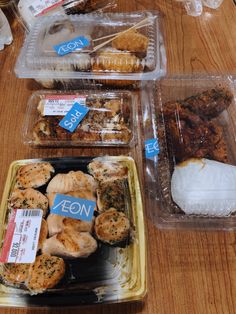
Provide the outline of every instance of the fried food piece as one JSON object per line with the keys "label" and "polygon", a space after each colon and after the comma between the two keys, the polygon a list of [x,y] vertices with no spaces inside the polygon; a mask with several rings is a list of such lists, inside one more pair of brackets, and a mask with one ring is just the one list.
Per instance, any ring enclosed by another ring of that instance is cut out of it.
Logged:
{"label": "fried food piece", "polygon": [[29,290],[34,293],[41,293],[50,288],[52,288],[57,285],[64,275],[65,271],[65,265],[64,260],[60,258],[55,256],[51,256],[46,254],[41,255],[37,256],[35,262],[31,265],[29,273],[29,278],[26,283]]}
{"label": "fried food piece", "polygon": [[43,244],[47,237],[48,233],[48,227],[47,223],[45,219],[42,219],[40,232],[38,244],[38,248],[37,248],[38,250],[42,249]]}
{"label": "fried food piece", "polygon": [[112,47],[123,51],[123,50],[133,52],[137,52],[146,53],[148,48],[149,40],[148,38],[140,33],[136,30],[132,29],[119,35],[119,36],[112,41]]}
{"label": "fried food piece", "polygon": [[204,120],[199,116],[191,111],[179,102],[167,103],[164,107],[164,116],[166,125],[166,129],[170,154],[175,156],[177,162],[179,162],[193,157],[198,158],[212,158],[223,162],[227,162],[227,150],[225,142],[223,138],[223,131],[220,125],[213,121]]}
{"label": "fried food piece", "polygon": [[113,207],[120,211],[124,212],[126,207],[125,204],[125,189],[127,189],[126,180],[114,180],[116,181],[100,182],[97,191],[97,199],[98,197],[97,203],[99,212],[101,213],[108,210],[109,208]]}
{"label": "fried food piece", "polygon": [[93,220],[90,222],[80,220],[71,218],[69,217],[65,217],[58,215],[54,214],[50,214],[47,219],[48,226],[49,230],[49,235],[50,237],[65,230],[69,230],[69,231],[73,230],[79,232],[87,232],[91,233],[93,228],[94,222]]}
{"label": "fried food piece", "polygon": [[95,222],[95,231],[97,238],[103,242],[109,243],[110,244],[114,244],[118,242],[120,242],[124,240],[129,236],[130,224],[129,220],[124,213],[118,211],[114,208],[110,208],[110,209],[96,217]]}
{"label": "fried food piece", "polygon": [[56,172],[49,162],[40,162],[38,163],[33,163],[25,165],[26,166],[21,166],[18,170],[16,178],[16,187],[28,189],[26,188],[37,188],[47,183],[51,177],[52,173]]}
{"label": "fried food piece", "polygon": [[93,63],[92,70],[95,72],[103,71],[118,72],[124,72],[124,73],[128,72],[130,73],[139,72],[143,71],[143,65],[142,65],[140,60],[134,55],[130,53],[126,52],[112,51],[107,50],[100,52],[96,57],[96,59],[94,65]]}
{"label": "fried food piece", "polygon": [[113,142],[117,143],[118,142],[125,143],[129,143],[131,139],[132,134],[130,130],[125,126],[120,125],[116,125],[112,130],[109,130],[102,132],[102,141],[105,142]]}
{"label": "fried food piece", "polygon": [[15,189],[12,193],[9,202],[10,207],[20,209],[33,209],[38,208],[43,210],[43,215],[45,216],[47,212],[48,206],[48,200],[46,196],[45,196],[40,192],[32,188],[28,188],[24,190],[19,189]]}
{"label": "fried food piece", "polygon": [[216,117],[223,111],[228,108],[231,103],[233,99],[233,97],[232,93],[228,90],[224,88],[215,88],[213,89],[204,91],[204,92],[198,94],[185,99],[183,102],[184,107],[188,108],[191,111],[204,118],[206,118],[210,119]]}
{"label": "fried food piece", "polygon": [[101,140],[100,133],[99,131],[90,129],[90,131],[84,131],[83,129],[79,128],[78,127],[72,135],[72,141],[76,142],[78,141],[87,142],[91,142],[95,143],[96,142],[100,142]]}
{"label": "fried food piece", "polygon": [[46,141],[53,141],[62,140],[69,141],[71,138],[71,133],[65,129],[59,126],[60,121],[63,117],[51,116],[50,117],[46,117],[42,118],[35,123],[33,130],[33,135],[34,143],[40,145],[38,144],[42,144]]}
{"label": "fried food piece", "polygon": [[119,179],[123,179],[127,178],[128,174],[128,170],[126,166],[125,166],[121,163],[117,162],[105,161],[101,161],[95,160],[90,163],[89,162],[88,169],[89,173],[97,180],[100,181],[113,181]]}
{"label": "fried food piece", "polygon": [[44,253],[59,256],[66,258],[72,258],[87,257],[91,254],[96,251],[97,247],[97,243],[95,239],[91,236],[89,232],[77,232],[73,230],[65,230],[48,239],[44,242],[42,251]]}
{"label": "fried food piece", "polygon": [[70,172],[66,174],[62,174],[60,173],[55,176],[49,183],[46,190],[48,194],[54,192],[63,194],[68,192],[81,190],[79,189],[90,191],[93,193],[95,193],[97,185],[93,177],[80,171],[70,171]]}
{"label": "fried food piece", "polygon": [[7,263],[2,266],[1,276],[4,281],[5,282],[10,285],[16,285],[16,286],[23,283],[27,280],[29,274],[30,264],[24,264],[26,263],[20,264],[11,263]]}

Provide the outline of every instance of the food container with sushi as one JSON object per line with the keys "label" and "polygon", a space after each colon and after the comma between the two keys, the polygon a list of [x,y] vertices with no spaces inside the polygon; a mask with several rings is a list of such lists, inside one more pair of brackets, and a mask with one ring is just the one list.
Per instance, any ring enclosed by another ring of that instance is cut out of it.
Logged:
{"label": "food container with sushi", "polygon": [[32,78],[38,80],[47,88],[53,88],[58,82],[65,86],[77,86],[82,82],[77,79],[91,80],[95,80],[101,83],[110,84],[114,86],[121,86],[133,84],[135,81],[157,79],[165,74],[165,51],[161,34],[160,25],[160,17],[158,13],[145,11],[147,12],[119,13],[96,14],[61,16],[40,17],[35,24],[27,37],[19,56],[15,69],[16,75],[21,78]]}
{"label": "food container with sushi", "polygon": [[[142,299],[146,291],[146,254],[143,209],[139,180],[134,160],[127,156],[107,156],[105,157],[81,157],[19,160],[12,163],[9,169],[1,205],[0,220],[2,225],[0,236],[1,240],[0,265],[1,282],[0,287],[0,306],[35,307],[59,306],[113,302],[121,302]],[[34,237],[27,235],[29,227],[33,228]]]}
{"label": "food container with sushi", "polygon": [[117,5],[115,0],[48,0],[20,0],[18,1],[14,1],[12,4],[13,9],[17,18],[27,30],[31,29],[33,25],[39,16],[65,15],[76,14],[83,14],[92,12],[97,11],[103,11],[109,8],[113,8]]}
{"label": "food container with sushi", "polygon": [[235,83],[231,77],[210,77],[179,76],[163,79],[156,83],[155,103],[157,132],[159,145],[159,156],[147,161],[146,168],[146,180],[148,200],[150,210],[149,214],[156,225],[162,228],[182,228],[236,230],[236,135],[235,130],[236,106],[235,102],[236,88]]}
{"label": "food container with sushi", "polygon": [[[136,129],[138,114],[137,110],[138,106],[138,98],[134,91],[116,90],[112,91],[92,90],[90,86],[90,90],[62,91],[38,91],[33,93],[29,100],[23,128],[23,139],[24,143],[34,146],[54,146],[58,147],[63,146],[131,146],[136,142]],[[60,126],[60,122],[72,107],[74,103],[78,103],[83,106],[89,109],[86,115],[73,132]]]}

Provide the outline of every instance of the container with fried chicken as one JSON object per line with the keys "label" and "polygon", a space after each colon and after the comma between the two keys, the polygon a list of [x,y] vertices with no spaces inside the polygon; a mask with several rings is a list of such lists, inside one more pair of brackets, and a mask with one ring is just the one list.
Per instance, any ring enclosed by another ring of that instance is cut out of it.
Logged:
{"label": "container with fried chicken", "polygon": [[[34,93],[29,100],[28,107],[23,128],[24,143],[36,146],[131,146],[135,141],[135,133],[137,114],[136,110],[137,106],[137,97],[133,92],[127,91],[109,91],[105,92],[96,90],[79,90],[74,91],[38,91]],[[78,103],[90,110],[88,112],[73,132],[60,126],[60,122],[74,105],[74,103]]]}
{"label": "container with fried chicken", "polygon": [[[143,213],[140,189],[135,164],[133,158],[120,156],[118,157],[103,157],[95,158],[89,157],[14,161],[10,167],[1,206],[1,227],[0,280],[0,305],[6,304],[14,297],[14,306],[42,306],[42,300],[46,300],[46,305],[68,305],[100,303],[106,302],[136,300],[142,298],[146,292],[145,273],[145,246]],[[41,220],[27,239],[26,229],[35,224],[34,219],[41,210]],[[32,253],[32,247],[26,246],[25,242],[31,242],[38,231],[38,240]],[[86,201],[94,204],[94,208],[86,207]],[[14,220],[16,216],[22,219],[19,224]],[[91,210],[91,215],[88,220],[87,210]],[[57,204],[58,197],[63,200]],[[29,263],[29,257],[33,259]],[[55,210],[60,207],[60,211]]]}
{"label": "container with fried chicken", "polygon": [[139,12],[135,13],[115,13],[66,16],[41,17],[35,24],[27,37],[17,62],[15,70],[18,77],[37,79],[45,88],[56,88],[61,86],[74,88],[81,83],[78,79],[95,79],[102,84],[105,83],[116,86],[130,85],[136,81],[157,79],[165,74],[164,62],[165,58],[160,28],[160,18],[158,13],[148,12]]}
{"label": "container with fried chicken", "polygon": [[236,170],[235,119],[236,115],[235,98],[235,87],[230,78],[207,77],[209,78],[177,77],[164,79],[156,84],[156,112],[158,135],[160,150],[158,161],[153,161],[153,169],[155,173],[157,185],[151,188],[150,198],[155,205],[151,214],[158,226],[170,228],[181,227],[223,229],[236,229]]}

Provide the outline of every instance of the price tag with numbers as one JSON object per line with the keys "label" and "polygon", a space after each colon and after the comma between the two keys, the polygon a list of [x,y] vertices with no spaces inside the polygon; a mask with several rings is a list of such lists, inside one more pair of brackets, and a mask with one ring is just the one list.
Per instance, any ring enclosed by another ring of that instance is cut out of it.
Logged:
{"label": "price tag with numbers", "polygon": [[33,263],[35,260],[37,249],[40,232],[43,210],[41,209],[14,209],[10,217],[5,237],[3,246],[1,251],[0,262],[5,263]]}

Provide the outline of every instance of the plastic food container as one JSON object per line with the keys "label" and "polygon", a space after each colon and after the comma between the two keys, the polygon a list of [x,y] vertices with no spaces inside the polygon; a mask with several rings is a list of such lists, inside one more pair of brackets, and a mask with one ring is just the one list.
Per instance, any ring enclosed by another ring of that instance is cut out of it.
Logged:
{"label": "plastic food container", "polygon": [[[75,91],[37,91],[30,97],[23,127],[23,138],[25,144],[36,146],[129,146],[136,142],[136,126],[138,101],[137,96],[134,92],[128,91],[120,91],[79,90]],[[90,109],[73,133],[59,126],[60,122],[76,101]]]}
{"label": "plastic food container", "polygon": [[156,114],[155,118],[160,152],[158,156],[146,162],[146,185],[151,218],[158,227],[163,228],[217,229],[222,230],[236,230],[236,217],[235,188],[236,184],[235,173],[236,166],[235,125],[236,108],[235,103],[235,82],[229,77],[193,77],[180,76],[163,79],[156,83],[155,104]]}
{"label": "plastic food container", "polygon": [[135,83],[133,81],[158,79],[165,74],[165,53],[160,30],[160,19],[159,14],[145,11],[139,13],[101,14],[77,15],[65,17],[63,16],[40,17],[27,37],[17,62],[15,70],[17,76],[21,78],[33,78],[40,81],[47,88],[51,88],[58,82],[74,85],[79,84],[78,79],[89,79],[96,80],[102,83],[110,82],[115,86],[120,86]]}
{"label": "plastic food container", "polygon": [[[97,211],[95,211],[95,231],[90,231],[97,243],[97,248],[91,255],[78,258],[60,257],[64,260],[65,270],[58,283],[42,292],[34,291],[35,287],[33,280],[37,268],[30,269],[29,279],[22,279],[23,273],[19,276],[13,272],[15,265],[22,266],[27,264],[1,264],[0,302],[1,306],[15,306],[19,307],[40,306],[58,306],[115,302],[121,302],[141,299],[146,293],[146,253],[143,210],[138,176],[134,160],[130,157],[122,156],[98,157],[100,158],[87,157],[25,160],[13,162],[10,166],[1,205],[1,243],[6,242],[6,230],[12,208],[13,190],[16,185],[32,182],[36,178],[27,171],[35,171],[35,168],[44,163],[49,163],[56,170],[46,184],[34,188],[45,195],[46,189],[49,194],[49,187],[58,174],[63,176],[71,171],[82,171],[85,178],[88,173],[88,165],[95,161],[101,164],[108,163],[114,163],[125,170],[125,175],[122,179],[125,187],[123,191],[124,211],[120,211],[120,215],[126,216],[130,224],[129,235],[122,235],[122,241],[115,244],[105,243],[98,237],[97,228],[97,219],[104,213],[100,212],[101,206],[97,204]],[[44,254],[44,245],[42,245],[36,259]],[[29,167],[33,162],[34,166],[26,171],[22,171],[22,166]],[[63,188],[68,187],[65,177],[59,182],[64,182]],[[21,181],[23,174],[32,180]],[[44,218],[48,220],[49,209]],[[109,177],[109,185],[113,177]],[[100,201],[103,200],[100,193]],[[97,171],[101,169],[94,167]],[[56,274],[52,272],[50,276]],[[81,184],[82,180],[77,182]]]}
{"label": "plastic food container", "polygon": [[80,14],[89,13],[95,11],[103,11],[108,8],[115,7],[117,2],[114,0],[49,0],[45,0],[41,1],[37,0],[32,1],[30,0],[21,0],[19,1],[14,1],[12,5],[15,13],[17,17],[26,29],[31,29],[33,25],[39,16],[65,15],[74,14]]}

